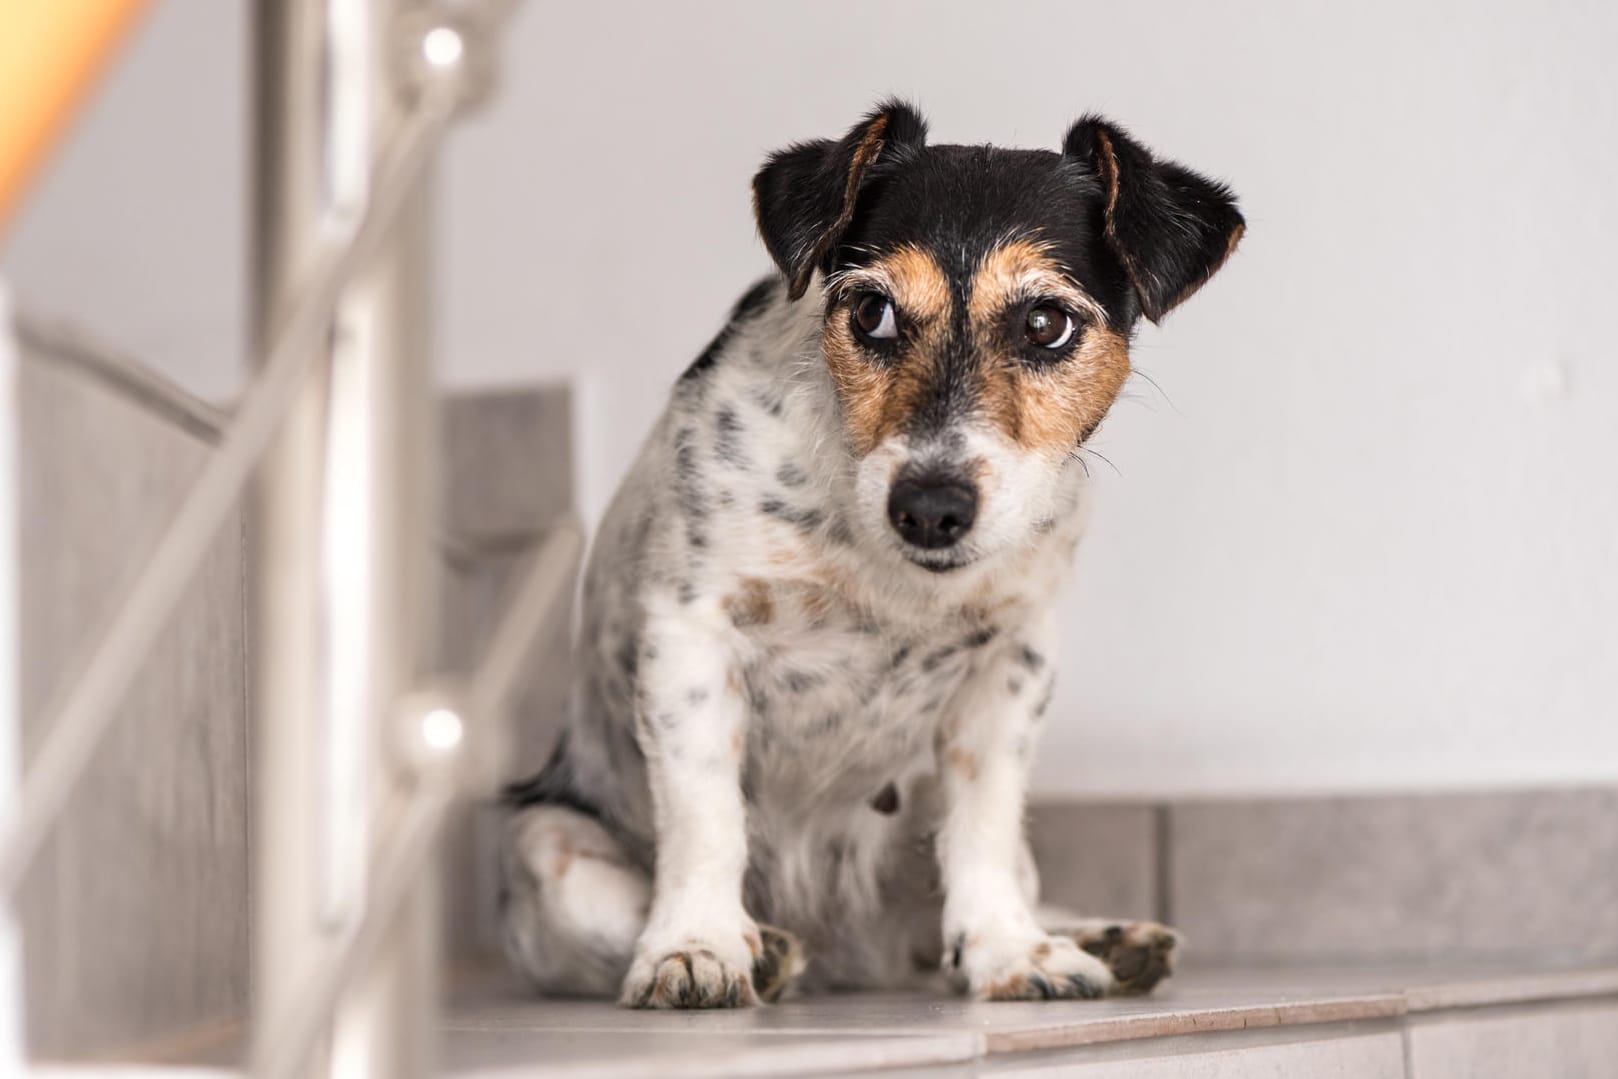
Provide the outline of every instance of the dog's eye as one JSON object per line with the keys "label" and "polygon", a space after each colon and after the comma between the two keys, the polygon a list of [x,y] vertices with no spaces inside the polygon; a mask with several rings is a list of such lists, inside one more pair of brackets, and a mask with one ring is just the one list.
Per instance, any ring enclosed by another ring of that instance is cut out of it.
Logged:
{"label": "dog's eye", "polygon": [[1025,331],[1030,342],[1042,348],[1053,350],[1061,348],[1069,343],[1075,330],[1075,319],[1065,311],[1049,304],[1039,304],[1029,310],[1025,320]]}
{"label": "dog's eye", "polygon": [[852,318],[854,327],[861,336],[878,341],[895,339],[898,335],[894,306],[890,300],[878,293],[869,292],[861,295],[854,304]]}

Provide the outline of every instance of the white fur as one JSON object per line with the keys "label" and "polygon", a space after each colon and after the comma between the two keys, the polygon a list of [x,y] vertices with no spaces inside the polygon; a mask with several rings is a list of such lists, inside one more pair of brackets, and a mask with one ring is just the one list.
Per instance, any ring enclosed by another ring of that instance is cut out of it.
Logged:
{"label": "white fur", "polygon": [[[711,367],[683,380],[602,524],[589,571],[566,758],[546,785],[597,811],[627,863],[656,885],[631,958],[619,938],[601,945],[624,970],[623,999],[658,1004],[671,984],[698,997],[746,971],[757,950],[756,917],[806,938],[812,986],[906,985],[943,962],[974,994],[991,995],[1020,976],[1041,975],[1062,995],[1096,995],[1111,982],[1104,963],[1039,930],[1033,910],[1037,890],[1022,833],[1027,768],[1053,675],[1049,607],[1066,574],[1080,531],[1086,481],[1076,461],[1022,452],[986,424],[964,416],[950,440],[921,443],[895,436],[859,460],[848,450],[835,393],[819,348],[820,304],[787,301],[779,287],[762,307],[736,322]],[[978,521],[958,551],[969,563],[939,575],[914,564],[885,518],[888,489],[904,464],[948,453],[982,477]],[[522,868],[507,914],[514,961],[544,986],[553,988],[544,935],[580,932],[526,894],[549,886],[545,858],[532,841],[512,855]],[[892,816],[873,808],[891,783],[900,806]],[[522,814],[557,813],[544,804]]]}

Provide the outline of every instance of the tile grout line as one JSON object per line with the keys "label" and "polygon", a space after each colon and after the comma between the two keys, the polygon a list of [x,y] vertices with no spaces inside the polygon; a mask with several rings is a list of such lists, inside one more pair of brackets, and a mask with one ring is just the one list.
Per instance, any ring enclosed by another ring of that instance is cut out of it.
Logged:
{"label": "tile grout line", "polygon": [[1161,924],[1172,926],[1174,913],[1172,898],[1172,832],[1171,807],[1166,803],[1160,803],[1152,808],[1153,854],[1153,881],[1154,919]]}
{"label": "tile grout line", "polygon": [[1411,1017],[1408,1007],[1408,994],[1406,994],[1407,1009],[1405,1014],[1399,1019],[1399,1030],[1403,1070],[1405,1079],[1416,1079],[1413,1051],[1413,1042],[1411,1036]]}

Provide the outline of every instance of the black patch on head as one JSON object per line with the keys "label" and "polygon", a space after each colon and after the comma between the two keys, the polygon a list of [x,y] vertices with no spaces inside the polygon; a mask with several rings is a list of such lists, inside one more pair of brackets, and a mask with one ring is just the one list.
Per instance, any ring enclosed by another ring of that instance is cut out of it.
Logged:
{"label": "black patch on head", "polygon": [[800,487],[808,482],[808,475],[796,465],[789,462],[781,465],[775,473],[775,477],[784,487]]}
{"label": "black patch on head", "polygon": [[680,377],[682,382],[695,379],[713,366],[740,328],[762,311],[773,297],[780,283],[776,277],[766,277],[755,283],[737,302],[732,309],[725,324],[699,355],[687,368]]}
{"label": "black patch on head", "polygon": [[829,257],[832,271],[860,267],[902,246],[921,247],[940,265],[954,295],[954,319],[941,346],[931,355],[932,373],[911,414],[911,434],[929,438],[951,429],[956,419],[976,407],[983,380],[978,346],[968,321],[967,306],[971,280],[987,255],[1008,241],[1022,239],[1043,245],[1055,263],[1107,312],[1109,323],[1125,331],[1139,312],[1128,278],[1103,238],[1102,191],[1098,178],[1052,151],[941,145],[921,147],[868,183],[858,211]]}
{"label": "black patch on head", "polygon": [[925,143],[925,122],[910,106],[890,101],[840,139],[798,144],[772,156],[754,181],[756,212],[764,242],[788,280],[788,298],[801,296],[816,269],[828,274],[868,264],[902,246],[920,247],[940,265],[955,295],[956,322],[931,358],[933,375],[912,413],[911,433],[924,436],[945,430],[976,405],[982,382],[977,346],[967,324],[966,301],[972,276],[990,250],[1014,239],[1039,244],[1064,274],[1100,305],[1111,328],[1127,336],[1143,313],[1155,321],[1198,288],[1229,255],[1245,226],[1229,190],[1184,167],[1156,158],[1117,126],[1090,116],[1076,123],[1065,137],[1061,152]]}
{"label": "black patch on head", "polygon": [[948,645],[934,651],[923,658],[921,665],[922,670],[928,672],[933,671],[958,652],[959,645]]}
{"label": "black patch on head", "polygon": [[1098,176],[1104,193],[1104,238],[1123,266],[1146,316],[1155,322],[1199,288],[1228,257],[1246,227],[1229,188],[1173,162],[1160,160],[1119,126],[1096,116],[1086,116],[1073,125],[1063,142],[1063,157]]}
{"label": "black patch on head", "polygon": [[897,813],[900,807],[900,796],[895,783],[889,782],[873,797],[870,803],[872,809],[885,816],[891,816]]}
{"label": "black patch on head", "polygon": [[997,629],[993,627],[985,627],[968,636],[963,642],[963,647],[970,649],[980,648],[991,642],[997,634]]}
{"label": "black patch on head", "polygon": [[903,163],[926,142],[926,121],[911,105],[892,99],[879,106],[837,142],[823,139],[793,145],[772,155],[753,181],[755,213],[762,240],[788,282],[788,298],[795,300],[803,295],[815,269],[828,269],[830,255],[853,220],[866,189],[889,170]]}

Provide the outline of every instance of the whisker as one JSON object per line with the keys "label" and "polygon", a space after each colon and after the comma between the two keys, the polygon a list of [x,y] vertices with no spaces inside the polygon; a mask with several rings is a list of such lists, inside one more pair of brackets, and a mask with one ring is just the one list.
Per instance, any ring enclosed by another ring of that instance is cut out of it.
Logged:
{"label": "whisker", "polygon": [[1144,380],[1154,388],[1168,406],[1177,414],[1184,415],[1172,399],[1158,382],[1150,375],[1140,368],[1135,368],[1131,373]]}
{"label": "whisker", "polygon": [[1113,461],[1099,452],[1089,447],[1081,446],[1080,449],[1081,453],[1088,453],[1100,459],[1112,468],[1116,475],[1122,476],[1121,472]]}

